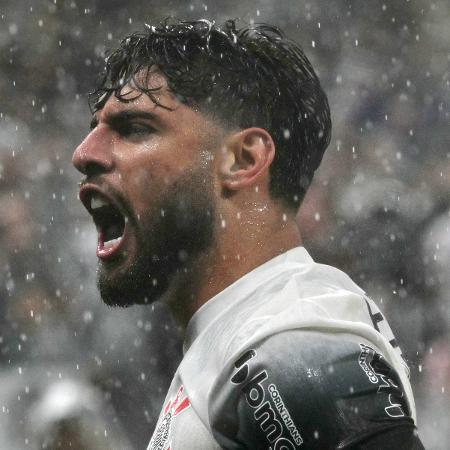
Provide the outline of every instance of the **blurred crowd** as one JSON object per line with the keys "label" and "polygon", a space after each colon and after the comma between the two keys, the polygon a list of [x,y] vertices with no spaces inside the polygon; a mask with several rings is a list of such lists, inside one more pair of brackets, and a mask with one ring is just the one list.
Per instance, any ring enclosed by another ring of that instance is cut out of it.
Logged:
{"label": "blurred crowd", "polygon": [[72,151],[88,130],[90,116],[86,98],[108,47],[115,46],[122,35],[142,28],[144,23],[165,17],[225,19],[239,17],[244,23],[266,22],[280,26],[290,38],[300,43],[316,69],[329,97],[333,120],[333,140],[298,216],[306,246],[316,260],[344,269],[377,303],[386,314],[408,362],[416,397],[420,433],[428,450],[445,450],[450,442],[450,129],[449,106],[450,80],[450,2],[417,0],[359,2],[348,0],[229,1],[224,4],[203,1],[73,0],[2,0],[0,7],[0,298],[0,448],[5,450],[70,448],[87,450],[144,449],[151,435],[168,385],[181,356],[180,332],[163,305],[114,310],[102,305],[95,287],[96,230],[77,199],[78,176],[70,163]]}

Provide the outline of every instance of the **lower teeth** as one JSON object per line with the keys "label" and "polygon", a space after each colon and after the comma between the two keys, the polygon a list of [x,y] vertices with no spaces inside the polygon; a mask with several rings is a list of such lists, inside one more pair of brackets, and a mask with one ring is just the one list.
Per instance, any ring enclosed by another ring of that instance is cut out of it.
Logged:
{"label": "lower teeth", "polygon": [[118,237],[120,238],[113,239],[106,242],[104,244],[105,247],[111,247],[119,243],[122,238],[123,237]]}

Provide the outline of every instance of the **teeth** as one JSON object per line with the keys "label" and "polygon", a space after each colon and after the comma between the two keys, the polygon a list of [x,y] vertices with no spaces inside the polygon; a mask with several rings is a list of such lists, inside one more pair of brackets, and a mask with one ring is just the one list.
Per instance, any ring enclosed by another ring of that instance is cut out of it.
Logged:
{"label": "teeth", "polygon": [[100,197],[94,195],[91,199],[91,209],[94,210],[102,207],[106,205],[108,205],[108,203]]}
{"label": "teeth", "polygon": [[113,239],[108,241],[104,243],[104,247],[111,247],[117,244],[121,241],[122,237],[118,237],[120,238]]}

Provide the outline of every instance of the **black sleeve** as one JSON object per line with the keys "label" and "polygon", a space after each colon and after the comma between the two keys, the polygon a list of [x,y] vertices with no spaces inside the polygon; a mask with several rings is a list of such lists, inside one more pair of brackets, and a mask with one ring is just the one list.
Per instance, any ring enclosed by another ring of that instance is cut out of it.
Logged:
{"label": "black sleeve", "polygon": [[223,449],[288,450],[381,450],[415,450],[424,449],[417,434],[409,402],[398,375],[381,354],[361,339],[351,334],[293,330],[274,335],[257,345],[242,352],[216,381],[209,398],[209,421],[215,437]]}
{"label": "black sleeve", "polygon": [[352,447],[348,447],[352,450],[420,450],[425,450],[420,440],[417,435],[417,432],[411,432],[410,427],[405,427],[397,426],[388,430],[371,436],[366,440],[364,440]]}

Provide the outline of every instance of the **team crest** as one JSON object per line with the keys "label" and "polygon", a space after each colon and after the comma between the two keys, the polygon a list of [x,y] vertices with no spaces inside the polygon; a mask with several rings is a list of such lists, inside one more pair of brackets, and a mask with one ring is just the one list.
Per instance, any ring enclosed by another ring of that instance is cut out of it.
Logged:
{"label": "team crest", "polygon": [[184,393],[184,387],[181,385],[175,397],[170,399],[163,409],[162,415],[158,423],[147,450],[170,450],[171,444],[170,438],[171,436],[171,425],[176,416],[177,416],[190,407],[190,402],[188,398]]}
{"label": "team crest", "polygon": [[360,343],[359,345],[361,350],[358,360],[360,366],[371,383],[378,386],[377,393],[379,394],[383,393],[387,394],[388,404],[384,409],[387,415],[394,418],[403,417],[410,414],[408,403],[406,398],[403,393],[403,389],[401,386],[401,381],[397,373],[392,369],[383,356],[367,345]]}

